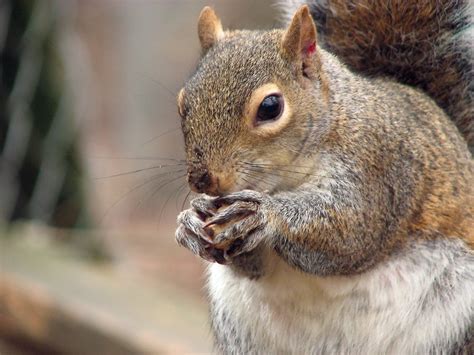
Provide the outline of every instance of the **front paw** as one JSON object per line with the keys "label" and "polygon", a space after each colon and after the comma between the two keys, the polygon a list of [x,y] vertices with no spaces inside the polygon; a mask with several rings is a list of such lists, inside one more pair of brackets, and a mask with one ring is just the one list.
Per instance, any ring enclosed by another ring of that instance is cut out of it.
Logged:
{"label": "front paw", "polygon": [[182,246],[188,249],[196,255],[210,262],[217,262],[221,264],[226,264],[223,251],[214,248],[212,239],[209,236],[204,229],[204,216],[193,209],[189,209],[180,213],[178,217],[178,227],[175,234],[176,241]]}
{"label": "front paw", "polygon": [[249,190],[245,190],[227,196],[215,198],[212,202],[216,209],[215,213],[210,217],[206,219],[206,223],[203,227],[206,232],[212,239],[214,248],[223,251],[223,255],[226,261],[231,262],[234,257],[251,251],[257,247],[262,241],[267,233],[265,228],[267,224],[266,215],[266,208],[269,197],[259,192]]}

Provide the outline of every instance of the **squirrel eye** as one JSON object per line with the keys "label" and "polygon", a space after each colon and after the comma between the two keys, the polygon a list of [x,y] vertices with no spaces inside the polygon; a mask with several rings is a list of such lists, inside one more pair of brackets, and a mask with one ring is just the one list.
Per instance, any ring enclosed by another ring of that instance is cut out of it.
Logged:
{"label": "squirrel eye", "polygon": [[278,119],[283,111],[283,100],[281,95],[275,94],[271,94],[273,95],[266,96],[261,103],[258,109],[257,113],[257,117],[256,119],[257,123],[269,121],[274,121]]}

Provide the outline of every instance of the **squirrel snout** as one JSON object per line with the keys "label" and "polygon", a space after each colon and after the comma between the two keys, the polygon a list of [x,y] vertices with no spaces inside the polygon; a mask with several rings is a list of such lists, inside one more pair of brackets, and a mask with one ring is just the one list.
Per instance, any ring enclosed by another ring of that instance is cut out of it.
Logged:
{"label": "squirrel snout", "polygon": [[217,178],[210,173],[207,169],[201,169],[197,170],[191,170],[188,174],[188,181],[191,189],[195,192],[201,193],[205,193],[211,195],[218,195],[218,183]]}

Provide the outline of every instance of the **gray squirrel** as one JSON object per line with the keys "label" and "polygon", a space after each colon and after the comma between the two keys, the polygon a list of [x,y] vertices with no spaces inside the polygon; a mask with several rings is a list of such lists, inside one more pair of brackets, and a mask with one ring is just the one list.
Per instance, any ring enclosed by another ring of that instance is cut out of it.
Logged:
{"label": "gray squirrel", "polygon": [[196,70],[177,96],[184,138],[190,188],[200,194],[178,217],[177,242],[210,263],[208,286],[211,322],[218,354],[474,354],[474,161],[468,147],[474,143],[472,3],[468,0],[451,1],[417,0],[313,0],[282,2],[281,6],[289,16],[286,28],[267,31],[224,30],[215,12],[207,6],[200,14],[197,28],[203,54]]}

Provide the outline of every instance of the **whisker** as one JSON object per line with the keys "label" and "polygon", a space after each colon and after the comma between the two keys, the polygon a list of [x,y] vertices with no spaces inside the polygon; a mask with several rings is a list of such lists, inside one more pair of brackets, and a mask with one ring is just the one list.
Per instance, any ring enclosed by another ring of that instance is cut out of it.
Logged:
{"label": "whisker", "polygon": [[161,221],[163,217],[163,213],[166,207],[166,206],[172,197],[175,196],[176,192],[176,191],[177,190],[173,191],[172,192],[165,201],[163,205],[162,203],[162,206],[158,220]]}
{"label": "whisker", "polygon": [[[152,187],[149,191],[149,192],[145,198],[139,201],[135,208],[136,210],[140,208],[142,206],[146,204],[150,203],[162,188],[186,176],[185,174],[179,176],[171,178],[161,182],[157,187]],[[161,212],[160,214],[159,223],[161,220]]]}
{"label": "whisker", "polygon": [[175,102],[176,98],[176,93],[170,89],[160,81],[156,79],[152,78],[149,77],[150,80],[155,83],[168,93],[170,98],[172,99],[173,103]]}
{"label": "whisker", "polygon": [[[237,171],[245,174],[254,179],[256,179],[261,176],[265,176],[265,180],[266,179],[270,178],[266,175],[276,176],[274,177],[280,177],[284,179],[292,179],[296,182],[300,181],[304,177],[299,178],[297,177],[278,174],[279,170],[277,169],[271,169],[276,171],[260,170],[254,167],[250,166],[245,167],[241,165],[238,165],[245,170],[244,171],[237,169]],[[317,175],[307,173],[309,174],[305,174],[309,176],[314,176],[320,178],[325,178],[330,177],[330,174],[325,174],[321,173]],[[305,181],[305,183],[310,185],[317,186],[314,182],[309,181]],[[276,184],[280,181],[273,179],[268,179]],[[304,174],[301,172],[287,171],[293,173],[299,173]]]}
{"label": "whisker", "polygon": [[172,173],[179,173],[183,170],[179,170],[177,171],[171,171],[153,175],[151,178],[136,186],[126,192],[109,207],[102,216],[100,220],[103,221],[107,216],[112,209],[125,198],[133,192],[143,187],[152,182],[157,180],[159,178],[164,175],[168,175]]}
{"label": "whisker", "polygon": [[251,189],[255,189],[256,187],[256,185],[252,182],[243,177],[239,177],[248,184]]}
{"label": "whisker", "polygon": [[178,202],[179,204],[179,198],[182,194],[182,192],[186,187],[187,183],[186,181],[179,187],[175,202],[175,207],[177,211],[181,211],[179,209]]}
{"label": "whisker", "polygon": [[263,175],[269,175],[277,177],[286,179],[288,178],[292,179],[296,181],[300,180],[299,178],[292,176],[285,176],[283,175],[281,170],[276,169],[272,169],[275,171],[262,170],[259,170],[252,167],[245,168],[255,173],[259,173]]}
{"label": "whisker", "polygon": [[275,183],[277,183],[277,181],[275,181],[271,182],[267,181],[269,177],[268,176],[260,175],[259,175],[254,172],[253,173],[248,171],[236,170],[242,174],[244,174],[252,179],[255,179],[254,188],[258,185],[256,184],[262,183],[268,187],[271,188],[273,188]]}
{"label": "whisker", "polygon": [[186,160],[182,159],[167,158],[157,157],[92,157],[92,159],[105,160],[146,160],[151,161],[160,160],[173,161],[182,163],[186,163]]}
{"label": "whisker", "polygon": [[[323,175],[319,174],[312,174],[308,172],[303,172],[294,170],[290,170],[282,169],[275,168],[275,165],[267,164],[269,165],[262,166],[264,165],[254,164],[245,162],[241,162],[255,169],[256,168],[270,169],[273,171],[278,171],[292,173],[300,174],[310,176],[320,177]],[[265,170],[264,169],[265,173],[270,173]]]}
{"label": "whisker", "polygon": [[[144,200],[141,200],[137,206],[135,207],[138,207],[155,196],[161,188],[172,182],[177,180],[185,176],[186,176],[186,174],[182,174],[178,176],[172,176],[171,178],[167,178],[165,181],[161,181],[156,187],[152,187],[151,190],[153,191],[152,193],[148,193]],[[183,170],[182,170],[177,173],[179,173],[183,172]]]}
{"label": "whisker", "polygon": [[248,167],[247,169],[257,172],[282,177],[296,179],[300,179],[296,177],[284,175],[284,173],[295,173],[305,175],[310,175],[302,172],[293,171],[278,169],[271,169],[271,171],[267,170],[260,170],[254,167]]}
{"label": "whisker", "polygon": [[192,191],[190,188],[187,194],[186,193],[185,199],[184,199],[181,207],[181,211],[183,211],[187,200],[192,192]]}
{"label": "whisker", "polygon": [[137,173],[145,171],[153,170],[162,168],[171,167],[179,167],[183,165],[184,164],[168,164],[164,165],[162,164],[157,166],[144,168],[126,172],[111,175],[107,176],[93,178],[96,180],[101,180],[105,179],[118,177]]}
{"label": "whisker", "polygon": [[257,169],[246,168],[243,172],[247,174],[248,175],[252,175],[263,180],[264,178],[269,179],[269,182],[273,183],[277,183],[279,178],[282,176],[279,174],[274,173],[266,171],[256,170]]}
{"label": "whisker", "polygon": [[150,200],[156,196],[161,189],[170,184],[186,176],[188,174],[184,174],[174,178],[173,178],[170,180],[168,180],[161,184],[148,196],[147,200]]}
{"label": "whisker", "polygon": [[310,164],[306,166],[302,165],[284,164],[279,164],[263,163],[259,163],[243,161],[240,161],[240,163],[246,164],[254,166],[269,167],[271,168],[276,167],[294,167],[307,168],[311,168]]}
{"label": "whisker", "polygon": [[[162,206],[158,220],[159,221],[161,221],[163,217],[164,212],[167,205],[171,198],[174,196],[176,197],[176,204],[180,193],[176,194],[176,190],[174,191],[172,191],[172,192],[168,197]],[[181,186],[180,190],[182,188]]]}
{"label": "whisker", "polygon": [[153,138],[150,139],[143,143],[142,146],[144,146],[168,134],[172,133],[181,129],[181,127],[177,127],[166,131]]}

